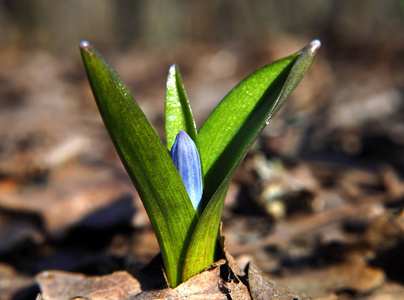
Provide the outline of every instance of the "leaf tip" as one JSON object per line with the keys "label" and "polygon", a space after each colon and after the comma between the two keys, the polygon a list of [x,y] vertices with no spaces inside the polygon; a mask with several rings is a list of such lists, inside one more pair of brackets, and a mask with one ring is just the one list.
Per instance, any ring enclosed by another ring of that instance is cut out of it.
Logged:
{"label": "leaf tip", "polygon": [[178,73],[179,72],[179,68],[177,64],[172,64],[169,69],[169,75],[173,75],[172,76]]}
{"label": "leaf tip", "polygon": [[82,40],[79,44],[79,47],[81,51],[87,51],[91,49],[92,48],[91,44],[87,41],[86,40]]}
{"label": "leaf tip", "polygon": [[321,46],[321,41],[317,39],[316,39],[312,41],[308,46],[310,52],[313,53],[317,53],[319,49]]}
{"label": "leaf tip", "polygon": [[169,77],[174,75],[176,71],[176,65],[174,64],[172,65],[171,65],[169,69],[168,74]]}

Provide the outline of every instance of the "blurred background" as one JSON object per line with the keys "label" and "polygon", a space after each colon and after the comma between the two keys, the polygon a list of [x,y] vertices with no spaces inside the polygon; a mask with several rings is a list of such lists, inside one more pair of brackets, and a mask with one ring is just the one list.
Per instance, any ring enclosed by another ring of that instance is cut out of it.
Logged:
{"label": "blurred background", "polygon": [[[402,208],[404,200],[404,117],[404,2],[397,0],[264,1],[156,0],[18,1],[0,0],[0,299],[31,299],[39,292],[33,276],[44,270],[53,269],[96,275],[108,274],[115,270],[128,269],[134,274],[158,253],[158,247],[140,201],[119,161],[101,121],[82,67],[78,46],[80,40],[88,40],[98,49],[121,76],[163,139],[165,82],[169,66],[175,62],[179,66],[198,127],[222,98],[241,80],[260,67],[298,51],[314,39],[321,39],[322,47],[313,65],[286,105],[264,131],[238,173],[230,191],[223,218],[228,251],[240,261],[253,260],[264,272],[293,287],[314,297],[373,297],[402,292],[404,260],[402,256],[404,230]],[[321,272],[346,273],[345,281],[330,280],[317,287],[318,278],[333,276],[312,271],[321,267]],[[383,221],[394,225],[388,234],[382,230]],[[355,285],[352,275],[364,279]]]}

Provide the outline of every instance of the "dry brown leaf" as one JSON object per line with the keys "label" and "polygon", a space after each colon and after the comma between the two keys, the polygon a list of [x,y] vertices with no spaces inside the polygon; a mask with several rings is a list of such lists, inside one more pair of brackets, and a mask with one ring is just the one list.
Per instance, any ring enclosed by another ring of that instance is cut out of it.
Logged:
{"label": "dry brown leaf", "polygon": [[278,287],[275,283],[264,277],[260,271],[251,263],[248,266],[248,272],[247,272],[249,288],[251,292],[252,299],[255,300],[276,299],[279,300],[298,300],[309,299],[298,295],[298,294],[283,288]]}
{"label": "dry brown leaf", "polygon": [[42,298],[45,300],[54,300],[77,299],[82,298],[96,300],[106,299],[110,300],[117,299],[127,299],[130,295],[134,295],[141,292],[140,284],[137,279],[133,278],[130,274],[125,271],[118,271],[106,276],[101,276],[87,277],[83,274],[63,272],[61,271],[45,271],[36,276],[36,280],[42,292]]}
{"label": "dry brown leaf", "polygon": [[38,275],[36,279],[41,289],[43,300],[83,299],[91,300],[111,299],[143,300],[163,299],[190,299],[195,300],[199,299],[216,300],[239,299],[237,300],[252,299],[257,300],[268,299],[306,299],[283,288],[278,288],[276,284],[263,277],[256,267],[249,265],[247,275],[242,275],[231,256],[227,252],[225,256],[231,258],[231,264],[224,259],[219,260],[204,271],[176,287],[149,291],[142,291],[140,282],[125,271],[116,272],[110,275],[90,277],[80,274],[69,273],[58,271],[46,271]]}

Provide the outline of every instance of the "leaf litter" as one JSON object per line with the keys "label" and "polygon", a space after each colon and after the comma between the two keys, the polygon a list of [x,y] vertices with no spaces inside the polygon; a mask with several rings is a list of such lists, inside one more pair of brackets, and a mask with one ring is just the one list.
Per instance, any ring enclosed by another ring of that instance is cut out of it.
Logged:
{"label": "leaf litter", "polygon": [[[254,299],[260,299],[261,290],[274,291],[286,297],[292,295],[280,288],[279,284],[316,299],[358,298],[362,299],[399,298],[404,292],[402,270],[404,243],[402,201],[404,194],[402,153],[403,123],[399,116],[402,108],[396,98],[404,83],[392,85],[383,74],[376,78],[386,78],[385,86],[380,81],[373,85],[372,73],[363,74],[367,64],[352,66],[351,72],[369,84],[357,87],[355,83],[329,73],[346,74],[347,64],[320,60],[305,84],[297,89],[285,112],[273,119],[237,174],[228,197],[223,217],[223,233],[227,249],[244,272],[223,261],[194,279],[214,282],[215,288],[204,291],[228,300],[226,295],[247,293]],[[2,299],[33,299],[41,290],[43,299],[48,299],[47,284],[63,282],[52,286],[54,294],[67,299],[60,291],[83,293],[70,296],[92,299],[135,299],[139,296],[177,297],[179,292],[164,287],[164,277],[152,275],[161,273],[161,265],[151,267],[149,263],[159,250],[140,202],[116,156],[93,106],[93,102],[80,67],[63,66],[47,55],[37,55],[23,67],[15,63],[13,72],[0,75],[10,83],[1,87],[1,95],[10,100],[2,103],[0,122],[0,242],[0,282]],[[159,120],[163,110],[154,105],[164,97],[164,85],[160,91],[143,89],[138,98],[145,99],[146,109],[162,132]],[[180,291],[204,300],[202,285],[187,283]],[[395,107],[375,118],[372,110],[386,101]],[[35,73],[44,62],[53,66],[40,76]],[[197,86],[197,73],[191,74],[189,92]],[[338,113],[349,120],[329,116],[337,106]],[[357,98],[363,105],[343,105]],[[321,106],[324,99],[331,102],[328,107]],[[28,74],[23,78],[15,76],[24,72]],[[256,275],[258,267],[265,276]],[[147,74],[148,79],[161,75]],[[51,275],[46,283],[43,274]],[[189,62],[187,69],[191,71],[193,62]],[[68,82],[63,78],[76,78]],[[67,282],[72,284],[66,291]]]}

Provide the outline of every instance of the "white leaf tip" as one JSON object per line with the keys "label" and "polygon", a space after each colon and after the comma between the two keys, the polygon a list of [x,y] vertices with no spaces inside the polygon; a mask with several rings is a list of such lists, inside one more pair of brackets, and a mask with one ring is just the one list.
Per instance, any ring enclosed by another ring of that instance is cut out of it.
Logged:
{"label": "white leaf tip", "polygon": [[79,48],[82,50],[86,50],[90,48],[91,48],[91,44],[87,41],[86,40],[82,40],[79,44]]}
{"label": "white leaf tip", "polygon": [[317,52],[321,46],[321,41],[317,39],[316,39],[312,41],[309,45],[310,52]]}

